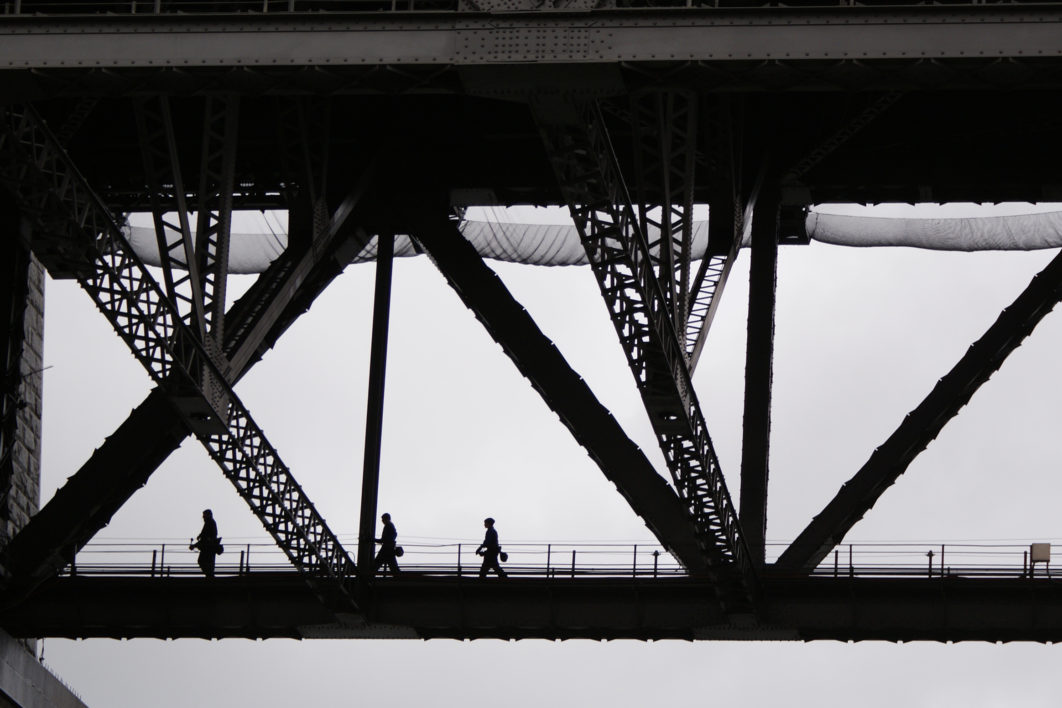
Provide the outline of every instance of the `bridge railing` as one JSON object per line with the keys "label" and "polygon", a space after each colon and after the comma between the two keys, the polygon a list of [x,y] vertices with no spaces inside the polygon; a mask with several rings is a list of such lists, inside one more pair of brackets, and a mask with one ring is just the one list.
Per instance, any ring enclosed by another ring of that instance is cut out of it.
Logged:
{"label": "bridge railing", "polygon": [[[995,578],[1052,577],[1051,562],[1033,561],[1030,543],[959,543],[907,542],[873,543],[844,543],[811,573],[816,577]],[[593,577],[678,577],[686,573],[676,560],[657,544],[560,542],[556,543],[506,543],[503,547],[509,559],[501,565],[508,574],[521,577],[558,578]],[[187,542],[174,540],[154,542],[91,542],[77,554],[75,562],[62,571],[67,575],[111,575],[161,577],[202,575],[197,565],[198,550],[189,550]],[[403,573],[435,577],[473,577],[478,575],[483,559],[475,553],[478,541],[439,543],[401,543],[404,553],[398,561]],[[216,575],[233,576],[290,570],[290,566],[282,551],[269,541],[224,542],[225,552],[216,558]],[[787,544],[768,543],[768,562],[779,555]],[[1051,549],[1047,557],[1062,564],[1062,544],[1058,553]],[[768,568],[769,576],[781,577]]]}
{"label": "bridge railing", "polygon": [[372,12],[490,12],[499,10],[550,11],[561,9],[595,10],[680,9],[725,10],[816,8],[877,8],[931,6],[943,7],[977,5],[993,6],[1031,4],[1056,4],[1024,0],[706,0],[566,0],[526,0],[517,3],[494,0],[226,0],[222,2],[215,0],[5,0],[0,6],[0,15],[68,15],[237,14],[329,12],[343,13]]}
{"label": "bridge railing", "polygon": [[[1051,560],[1062,560],[1062,556],[1050,550],[1047,562],[1032,562],[1031,543],[903,542],[863,542],[840,544],[811,574],[821,577],[918,577],[936,578],[959,577],[1051,577]],[[781,554],[788,544],[768,543],[768,561]],[[802,575],[798,572],[789,575]]]}
{"label": "bridge railing", "polygon": [[[685,572],[680,564],[659,545],[648,544],[578,543],[514,543],[502,545],[508,559],[501,564],[506,573],[523,576],[552,577],[598,576],[605,577],[652,577],[681,575]],[[97,542],[86,545],[63,572],[67,575],[130,575],[154,577],[166,577],[202,574],[197,564],[198,550],[190,550],[187,542],[167,541],[163,542]],[[398,561],[402,572],[434,576],[473,576],[478,575],[483,559],[475,553],[479,542],[455,543],[402,543],[403,555]],[[289,570],[290,566],[283,553],[274,544],[266,542],[236,543],[223,540],[224,552],[216,558],[215,575],[226,576]]]}

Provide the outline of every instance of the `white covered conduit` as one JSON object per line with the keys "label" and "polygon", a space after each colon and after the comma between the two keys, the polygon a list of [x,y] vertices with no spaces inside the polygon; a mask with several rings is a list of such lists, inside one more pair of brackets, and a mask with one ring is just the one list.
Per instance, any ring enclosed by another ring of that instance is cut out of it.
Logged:
{"label": "white covered conduit", "polygon": [[[1013,250],[1026,251],[1062,246],[1062,210],[1041,213],[1001,216],[946,218],[906,218],[844,215],[810,212],[806,221],[807,233],[812,240],[837,245],[862,247],[881,246],[900,246],[949,251]],[[462,221],[461,231],[482,257],[503,261],[535,265],[584,265],[587,260],[574,225],[531,224],[476,220]],[[286,249],[286,235],[267,233],[233,233],[231,237],[229,271],[235,274],[260,273]],[[160,265],[154,229],[145,227],[127,227],[127,236],[138,255],[149,265]],[[694,221],[693,258],[697,261],[703,257],[708,242],[708,221]],[[404,257],[417,254],[408,238],[400,235],[396,240],[395,255]],[[352,262],[375,260],[375,238]],[[175,232],[169,232],[171,243],[180,238]]]}
{"label": "white covered conduit", "polygon": [[1034,214],[955,218],[909,218],[850,216],[811,212],[806,219],[807,232],[813,240],[836,245],[865,247],[878,246],[901,246],[948,251],[1014,250],[1025,251],[1050,248],[1062,246],[1062,211],[1054,211]]}

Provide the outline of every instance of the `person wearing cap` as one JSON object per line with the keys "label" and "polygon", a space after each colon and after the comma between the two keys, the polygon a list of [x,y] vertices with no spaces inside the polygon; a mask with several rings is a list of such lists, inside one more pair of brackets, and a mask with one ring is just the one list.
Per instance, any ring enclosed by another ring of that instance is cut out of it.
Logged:
{"label": "person wearing cap", "polygon": [[400,571],[397,561],[396,553],[397,539],[397,531],[395,526],[391,521],[390,513],[384,513],[381,517],[383,528],[381,537],[374,540],[382,545],[375,559],[375,571],[379,571],[385,565],[389,567],[392,575],[397,576]]}
{"label": "person wearing cap", "polygon": [[484,520],[484,526],[486,529],[485,537],[483,543],[477,548],[476,553],[483,556],[483,560],[479,575],[481,577],[486,577],[489,570],[493,569],[499,577],[505,577],[506,573],[501,568],[499,562],[499,556],[501,549],[499,544],[497,531],[494,528],[495,519],[489,517]]}

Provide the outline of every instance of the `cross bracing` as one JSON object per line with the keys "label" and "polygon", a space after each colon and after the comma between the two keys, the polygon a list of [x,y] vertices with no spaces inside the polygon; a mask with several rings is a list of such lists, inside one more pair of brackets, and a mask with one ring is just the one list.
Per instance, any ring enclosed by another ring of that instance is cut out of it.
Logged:
{"label": "cross bracing", "polygon": [[[35,251],[45,264],[54,257],[64,271],[78,273],[78,280],[157,384],[168,390],[172,404],[182,409],[188,397],[194,400],[184,411],[186,423],[295,565],[332,597],[342,597],[351,560],[223,377],[216,359],[182,322],[175,309],[133,253],[112,216],[84,182],[34,111],[9,109],[4,112],[2,156],[4,184],[50,243]],[[60,242],[74,240],[76,252]]]}

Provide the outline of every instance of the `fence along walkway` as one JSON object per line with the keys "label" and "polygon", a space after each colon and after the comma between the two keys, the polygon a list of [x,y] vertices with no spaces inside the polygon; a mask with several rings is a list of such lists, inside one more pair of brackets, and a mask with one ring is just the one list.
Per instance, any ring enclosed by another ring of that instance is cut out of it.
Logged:
{"label": "fence along walkway", "polygon": [[[1062,568],[1052,572],[1050,563],[1032,561],[1029,544],[903,542],[899,543],[855,543],[842,545],[811,574],[815,577],[860,578],[1047,578],[1062,577]],[[502,566],[511,576],[531,578],[674,578],[686,575],[680,564],[659,545],[620,543],[513,543],[502,546],[509,558]],[[161,542],[101,542],[88,544],[62,573],[66,575],[170,577],[202,575],[196,563],[198,551],[189,550],[188,543],[176,540]],[[405,554],[398,560],[402,571],[412,577],[475,577],[483,560],[475,554],[476,542],[459,543],[402,543]],[[283,552],[267,540],[225,544],[225,552],[217,560],[216,573],[219,577],[293,571]],[[768,544],[768,555],[776,557],[788,544]],[[804,577],[800,574],[772,573],[768,564],[767,577]],[[1049,559],[1062,561],[1052,550]]]}

